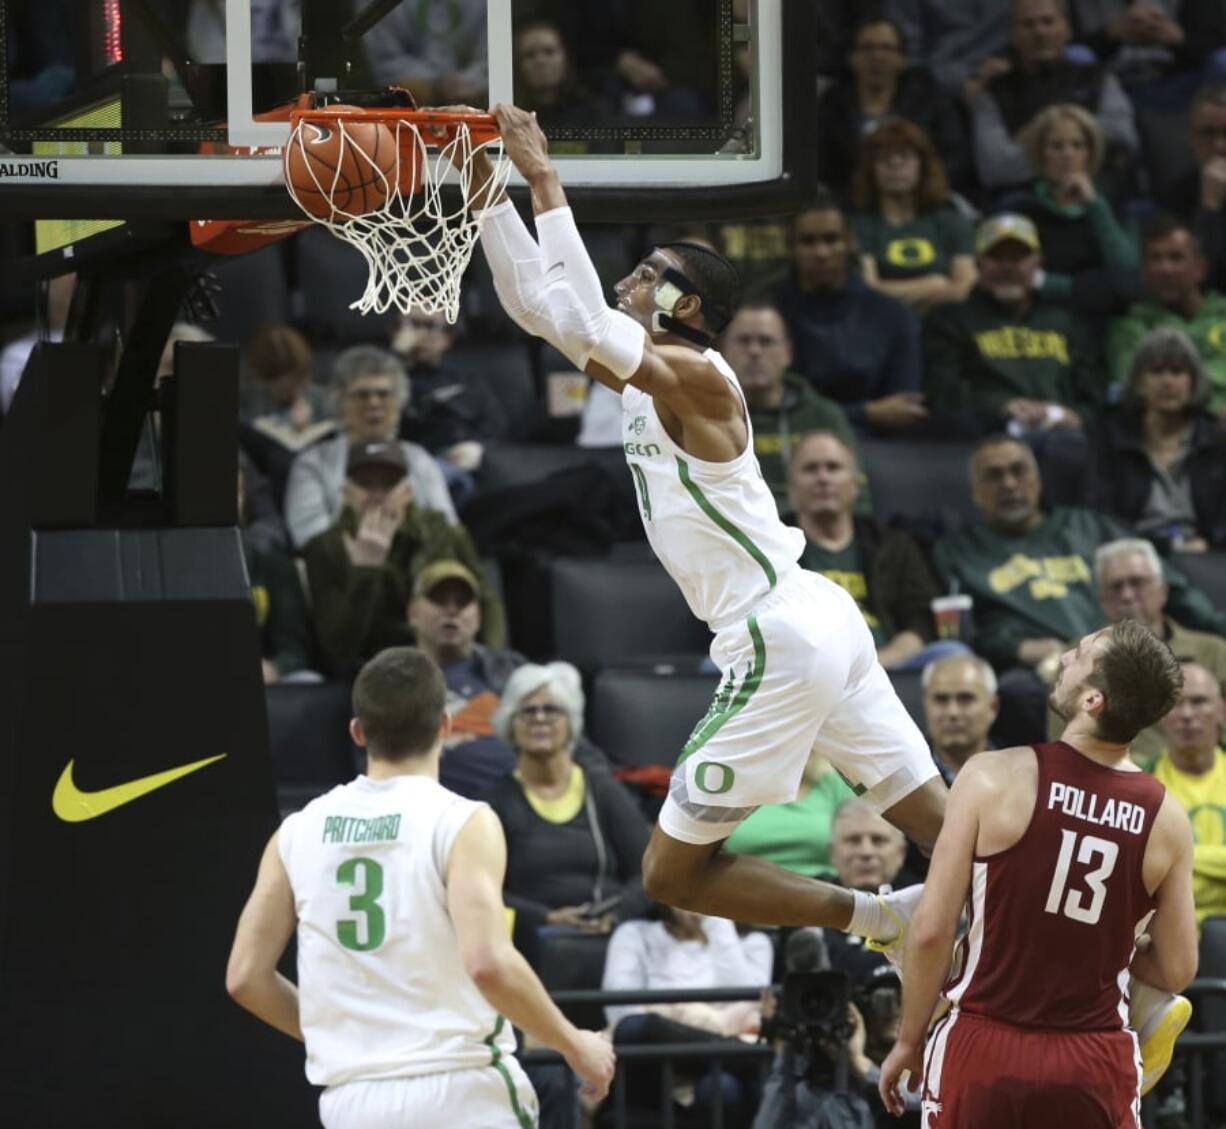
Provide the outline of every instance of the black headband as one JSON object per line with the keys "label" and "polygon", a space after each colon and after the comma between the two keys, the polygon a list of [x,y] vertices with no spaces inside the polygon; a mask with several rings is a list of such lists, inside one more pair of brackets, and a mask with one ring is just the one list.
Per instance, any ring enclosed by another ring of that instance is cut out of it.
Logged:
{"label": "black headband", "polygon": [[[690,341],[705,348],[710,346],[713,340],[713,335],[705,331],[684,324],[667,313],[659,312],[656,316],[659,325],[667,331]],[[705,308],[707,301],[704,292],[682,273],[673,267],[667,267],[660,273],[661,282],[667,282],[677,287],[683,294],[696,296],[702,300]]]}

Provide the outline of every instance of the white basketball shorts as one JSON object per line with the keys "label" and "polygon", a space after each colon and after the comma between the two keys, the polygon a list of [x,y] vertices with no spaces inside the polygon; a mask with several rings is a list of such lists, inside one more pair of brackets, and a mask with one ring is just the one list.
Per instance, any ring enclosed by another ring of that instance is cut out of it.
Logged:
{"label": "white basketball shorts", "polygon": [[678,760],[659,820],[662,831],[692,845],[710,843],[726,838],[759,805],[794,801],[810,751],[817,750],[873,809],[884,812],[938,773],[923,737],[898,697],[877,658],[873,639],[854,600],[845,590],[817,574],[797,568],[755,606],[747,619],[716,634],[710,655],[723,674],[712,705],[692,733]]}
{"label": "white basketball shorts", "polygon": [[519,1063],[510,1056],[500,1058],[497,1065],[450,1071],[412,1077],[375,1080],[357,1080],[326,1089],[320,1097],[320,1114],[324,1129],[488,1129],[535,1129],[538,1123],[538,1102],[531,1083]]}

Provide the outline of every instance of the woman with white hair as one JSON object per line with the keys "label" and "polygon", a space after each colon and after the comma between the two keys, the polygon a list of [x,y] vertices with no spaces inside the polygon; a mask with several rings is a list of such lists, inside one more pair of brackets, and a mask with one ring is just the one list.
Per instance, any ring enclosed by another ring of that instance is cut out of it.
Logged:
{"label": "woman with white hair", "polygon": [[1179,329],[1159,328],[1144,336],[1134,355],[1122,405],[1102,420],[1095,445],[1096,461],[1092,504],[1125,522],[1161,548],[1182,552],[1198,552],[1226,546],[1226,435],[1206,408],[1210,391],[1200,355],[1192,341]]}
{"label": "woman with white hair", "polygon": [[643,915],[651,905],[641,887],[641,859],[649,837],[649,827],[629,793],[603,770],[586,771],[574,759],[575,746],[582,733],[584,696],[578,671],[568,663],[556,662],[545,665],[527,664],[517,669],[508,680],[493,718],[493,728],[515,751],[518,765],[512,774],[499,781],[485,797],[501,820],[507,840],[506,903],[518,913],[517,927],[547,925],[568,927],[584,933],[609,933],[618,922]]}

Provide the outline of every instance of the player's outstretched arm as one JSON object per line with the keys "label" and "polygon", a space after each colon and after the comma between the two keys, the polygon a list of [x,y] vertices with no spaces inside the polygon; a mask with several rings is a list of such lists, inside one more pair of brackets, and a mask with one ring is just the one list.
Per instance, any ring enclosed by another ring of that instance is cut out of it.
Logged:
{"label": "player's outstretched arm", "polygon": [[994,788],[991,778],[973,758],[956,778],[948,802],[944,822],[935,846],[922,896],[907,930],[904,960],[903,1006],[898,1039],[882,1067],[879,1091],[886,1108],[900,1117],[906,1106],[900,1087],[902,1072],[910,1071],[909,1089],[915,1090],[922,1081],[924,1039],[949,970],[958,923],[967,897],[982,811]]}
{"label": "player's outstretched arm", "polygon": [[557,172],[548,156],[548,143],[533,114],[505,104],[491,108],[499,123],[506,154],[529,185],[536,217],[538,247],[509,203],[488,212],[481,237],[503,306],[523,329],[550,342],[588,375],[619,392],[625,383],[633,384],[684,416],[723,420],[740,415],[740,403],[701,355],[692,350],[653,344],[643,327],[622,312],[608,307],[599,277],[581,239]]}
{"label": "player's outstretched arm", "polygon": [[226,989],[234,1000],[265,1022],[299,1041],[303,1040],[299,1017],[297,986],[277,972],[276,967],[295,928],[297,920],[291,886],[278,851],[278,835],[274,833],[264,851],[253,890],[240,916],[226,971]]}
{"label": "player's outstretched arm", "polygon": [[1174,993],[1182,992],[1195,977],[1198,964],[1197,926],[1193,893],[1193,841],[1190,823],[1183,807],[1168,794],[1165,798],[1151,835],[1151,846],[1163,847],[1171,861],[1165,874],[1154,891],[1156,909],[1147,929],[1151,943],[1149,948],[1133,960],[1132,971],[1136,978],[1155,987]]}
{"label": "player's outstretched arm", "polygon": [[501,896],[506,863],[505,839],[498,818],[490,809],[484,807],[472,814],[453,844],[447,871],[448,910],[455,928],[465,968],[484,997],[501,1014],[538,1041],[560,1052],[583,1083],[583,1094],[597,1101],[607,1093],[616,1066],[612,1046],[597,1033],[579,1030],[562,1015],[527,962],[511,943]]}

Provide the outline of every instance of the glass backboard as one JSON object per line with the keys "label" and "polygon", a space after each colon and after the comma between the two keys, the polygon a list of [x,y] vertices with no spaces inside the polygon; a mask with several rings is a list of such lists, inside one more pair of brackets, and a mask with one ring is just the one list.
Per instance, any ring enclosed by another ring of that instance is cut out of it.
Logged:
{"label": "glass backboard", "polygon": [[293,217],[277,154],[288,133],[285,107],[301,90],[353,91],[405,85],[422,105],[511,101],[537,110],[568,190],[604,203],[612,220],[623,195],[641,209],[646,191],[679,214],[695,216],[739,195],[747,208],[766,208],[771,192],[794,188],[810,145],[793,144],[812,119],[813,75],[797,74],[812,45],[806,5],[768,0],[487,0],[25,0],[0,0],[0,209],[6,216],[96,222],[145,216],[163,219]]}

